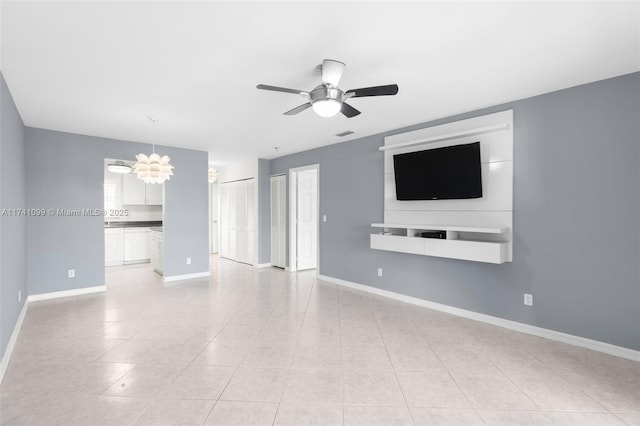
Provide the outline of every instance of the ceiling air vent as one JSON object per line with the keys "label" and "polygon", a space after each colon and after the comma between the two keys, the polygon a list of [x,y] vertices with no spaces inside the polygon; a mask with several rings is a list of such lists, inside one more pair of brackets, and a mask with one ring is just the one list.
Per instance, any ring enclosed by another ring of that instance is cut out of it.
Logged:
{"label": "ceiling air vent", "polygon": [[353,134],[355,132],[348,130],[336,134],[336,136],[341,137],[342,137]]}

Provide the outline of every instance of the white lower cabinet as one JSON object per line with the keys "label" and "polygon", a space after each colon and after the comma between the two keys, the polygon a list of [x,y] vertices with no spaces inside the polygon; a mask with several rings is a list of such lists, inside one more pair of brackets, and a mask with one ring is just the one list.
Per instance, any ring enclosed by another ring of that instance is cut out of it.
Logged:
{"label": "white lower cabinet", "polygon": [[149,240],[150,229],[147,227],[134,227],[130,228],[105,228],[105,266],[113,266],[131,263],[138,263],[149,262],[151,255]]}
{"label": "white lower cabinet", "polygon": [[149,237],[150,257],[151,263],[154,270],[161,275],[163,275],[163,232],[156,230],[151,230],[149,233]]}
{"label": "white lower cabinet", "polygon": [[105,228],[105,266],[109,266],[122,265],[124,259],[123,228]]}
{"label": "white lower cabinet", "polygon": [[124,263],[136,263],[149,261],[150,257],[149,240],[149,228],[145,227],[136,227],[132,228],[124,228]]}

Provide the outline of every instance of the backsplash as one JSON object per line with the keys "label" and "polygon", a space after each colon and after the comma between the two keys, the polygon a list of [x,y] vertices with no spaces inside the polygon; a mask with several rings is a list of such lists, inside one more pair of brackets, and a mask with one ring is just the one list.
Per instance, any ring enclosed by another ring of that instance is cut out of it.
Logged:
{"label": "backsplash", "polygon": [[153,206],[131,205],[123,206],[122,207],[123,210],[128,211],[128,216],[109,218],[109,221],[113,222],[124,221],[162,221],[162,206]]}

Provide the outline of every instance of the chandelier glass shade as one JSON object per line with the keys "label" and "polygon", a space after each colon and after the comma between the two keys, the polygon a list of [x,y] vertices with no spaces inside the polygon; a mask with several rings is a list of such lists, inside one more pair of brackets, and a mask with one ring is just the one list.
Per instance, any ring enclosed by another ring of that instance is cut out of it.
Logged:
{"label": "chandelier glass shade", "polygon": [[321,117],[331,117],[335,115],[340,111],[342,104],[338,100],[332,99],[318,99],[312,103],[313,110]]}
{"label": "chandelier glass shade", "polygon": [[114,173],[123,174],[130,173],[131,171],[131,166],[127,165],[124,161],[118,160],[114,162],[109,164],[108,164],[107,168],[110,172]]}

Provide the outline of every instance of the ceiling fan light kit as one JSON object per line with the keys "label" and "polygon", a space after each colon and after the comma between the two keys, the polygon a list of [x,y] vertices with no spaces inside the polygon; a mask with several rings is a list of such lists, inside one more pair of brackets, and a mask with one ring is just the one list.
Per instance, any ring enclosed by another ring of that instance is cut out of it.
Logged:
{"label": "ceiling fan light kit", "polygon": [[131,166],[127,165],[124,161],[118,160],[112,163],[108,164],[107,168],[109,172],[121,174],[126,174],[131,172]]}
{"label": "ceiling fan light kit", "polygon": [[337,86],[345,67],[344,63],[335,60],[325,59],[319,67],[322,75],[322,83],[309,92],[299,90],[261,84],[257,85],[257,89],[297,94],[307,98],[308,102],[285,112],[284,115],[295,115],[311,107],[320,117],[331,117],[340,112],[344,115],[349,118],[355,117],[361,113],[360,111],[345,102],[348,98],[393,95],[398,94],[398,87],[396,84],[348,90],[344,92]]}

